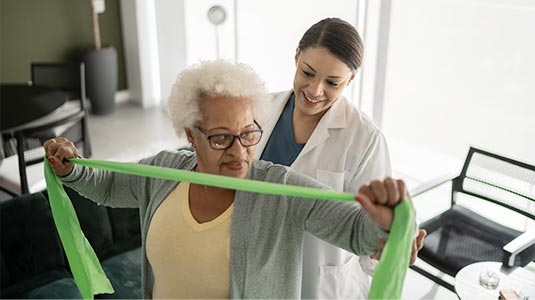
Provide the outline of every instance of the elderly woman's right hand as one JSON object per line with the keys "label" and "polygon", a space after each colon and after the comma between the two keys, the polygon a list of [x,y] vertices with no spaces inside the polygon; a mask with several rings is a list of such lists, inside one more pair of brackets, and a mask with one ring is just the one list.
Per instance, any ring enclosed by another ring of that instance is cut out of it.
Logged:
{"label": "elderly woman's right hand", "polygon": [[69,174],[74,169],[74,165],[66,160],[68,158],[79,157],[79,152],[78,150],[71,141],[63,137],[56,137],[58,138],[51,139],[44,142],[43,146],[51,167],[54,173],[59,176],[65,176]]}

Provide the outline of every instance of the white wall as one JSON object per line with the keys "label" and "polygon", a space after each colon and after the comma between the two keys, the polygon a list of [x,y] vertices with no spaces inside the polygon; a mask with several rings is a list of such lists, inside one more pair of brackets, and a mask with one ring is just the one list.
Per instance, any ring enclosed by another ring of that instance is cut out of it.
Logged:
{"label": "white wall", "polygon": [[170,93],[171,87],[175,80],[177,75],[186,65],[186,33],[184,12],[185,12],[184,1],[168,0],[157,0],[155,3],[155,15],[158,49],[159,74],[160,82],[159,87],[162,104],[165,104],[166,100]]}
{"label": "white wall", "polygon": [[[220,57],[234,59],[251,65],[260,75],[270,91],[277,91],[291,88],[293,82],[295,50],[302,35],[311,25],[326,17],[339,17],[355,25],[357,24],[357,7],[358,1],[334,0],[328,2],[321,0],[302,0],[286,1],[282,0],[258,1],[225,0],[215,1],[209,0],[203,1],[185,0],[186,66],[202,59],[213,59],[218,57],[216,42],[219,37]],[[227,12],[227,21],[223,24],[216,27],[207,20],[207,12],[210,7],[217,4],[224,7]],[[346,90],[349,94],[352,89]]]}
{"label": "white wall", "polygon": [[[295,69],[293,58],[298,41],[307,28],[324,17],[340,17],[358,26],[365,43],[365,55],[361,83],[356,80],[353,87],[346,90],[346,94],[369,115],[377,117],[391,145],[395,169],[410,169],[424,180],[428,177],[422,171],[435,162],[429,160],[438,157],[446,164],[463,159],[470,144],[478,146],[530,162],[535,162],[535,118],[531,117],[535,109],[535,55],[535,2],[528,0],[411,0],[396,1],[300,0],[289,1],[277,0],[251,1],[229,0],[159,0],[154,2],[156,19],[161,99],[165,99],[177,74],[187,66],[201,59],[212,59],[218,56],[238,60],[252,65],[264,80],[271,92],[291,88]],[[206,15],[209,8],[217,3],[227,10],[227,22],[217,27],[209,23]],[[219,38],[219,54],[215,44]],[[385,67],[384,77],[378,76]]]}
{"label": "white wall", "polygon": [[154,106],[159,104],[161,100],[160,87],[160,75],[158,55],[158,42],[157,38],[155,8],[153,1],[135,0],[121,0],[121,16],[125,55],[128,87],[132,101],[146,107]]}
{"label": "white wall", "polygon": [[[345,94],[364,110],[367,114],[372,115],[375,94],[377,54],[380,2],[363,0],[333,0],[328,2],[321,0],[302,0],[286,1],[282,0],[262,1],[218,0],[167,0],[149,1],[153,6],[151,10],[139,11],[148,4],[139,4],[140,0],[122,0],[123,31],[125,36],[126,51],[129,79],[129,87],[136,101],[145,105],[155,103],[142,98],[147,98],[146,91],[151,90],[153,96],[158,92],[162,103],[164,103],[177,76],[184,68],[203,59],[213,59],[219,57],[238,60],[252,65],[266,83],[269,90],[275,91],[291,89],[295,70],[294,61],[295,50],[302,35],[311,25],[326,17],[339,17],[355,25],[363,37],[365,44],[364,64],[350,88],[346,89]],[[208,21],[207,12],[214,5],[221,5],[227,11],[227,21],[216,27]],[[155,76],[159,76],[158,82],[144,86],[148,80],[141,80],[143,73],[140,68],[145,65],[152,66],[150,70]],[[142,32],[152,32],[153,26],[156,32],[150,40],[156,45],[145,45],[149,42]],[[156,24],[147,24],[152,17]],[[158,54],[156,60],[152,53]]]}
{"label": "white wall", "polygon": [[[235,47],[235,33],[234,0],[205,0],[201,1],[195,0],[185,0],[185,8],[186,50],[186,64],[189,65],[197,62],[200,60],[220,58],[234,59]],[[220,25],[214,25],[208,20],[207,13],[210,8],[215,5],[219,5],[226,11],[226,20]]]}
{"label": "white wall", "polygon": [[383,128],[389,140],[421,147],[463,160],[470,144],[535,164],[535,2],[528,0],[507,1],[503,0],[405,0],[393,2],[391,26]]}
{"label": "white wall", "polygon": [[265,79],[269,89],[273,91],[284,90],[292,88],[295,69],[294,55],[300,39],[306,30],[313,24],[326,17],[340,17],[356,26],[357,1],[339,0],[324,1],[320,0],[296,0],[292,1],[280,0],[272,0],[270,1],[238,1],[238,32],[239,60],[249,64]]}

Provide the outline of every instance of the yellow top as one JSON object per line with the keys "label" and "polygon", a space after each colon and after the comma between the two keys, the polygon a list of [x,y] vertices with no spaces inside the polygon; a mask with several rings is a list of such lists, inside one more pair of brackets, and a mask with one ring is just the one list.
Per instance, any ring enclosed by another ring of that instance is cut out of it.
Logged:
{"label": "yellow top", "polygon": [[189,183],[181,182],[168,196],[156,211],[148,228],[146,247],[147,257],[154,275],[153,299],[186,298],[230,298],[230,229],[233,204],[224,212],[214,220],[200,224],[192,216],[189,205]]}

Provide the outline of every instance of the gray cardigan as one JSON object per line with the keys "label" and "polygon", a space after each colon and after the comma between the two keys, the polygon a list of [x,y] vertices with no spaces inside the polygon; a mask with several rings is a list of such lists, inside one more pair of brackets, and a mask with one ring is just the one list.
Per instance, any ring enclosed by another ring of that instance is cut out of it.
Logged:
{"label": "gray cardigan", "polygon": [[[359,255],[367,255],[376,251],[376,234],[386,238],[385,233],[354,203],[306,199],[238,191],[235,195],[231,229],[230,282],[230,298],[300,298],[302,252],[304,231],[308,231],[326,241]],[[143,298],[152,298],[153,274],[145,254],[146,235],[153,215],[166,196],[179,184],[173,181],[115,173],[75,165],[73,172],[62,179],[64,183],[97,203],[114,207],[139,207],[140,211],[143,255],[142,268]],[[306,176],[297,173],[286,167],[263,161],[254,161],[247,175],[248,179],[328,189],[326,186]],[[195,152],[185,150],[173,152],[164,151],[139,163],[188,170],[193,170],[196,164]]]}

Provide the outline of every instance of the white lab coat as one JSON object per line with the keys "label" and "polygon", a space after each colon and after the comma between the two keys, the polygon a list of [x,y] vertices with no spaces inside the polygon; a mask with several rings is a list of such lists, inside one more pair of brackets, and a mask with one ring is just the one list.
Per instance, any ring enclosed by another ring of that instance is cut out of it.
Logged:
{"label": "white lab coat", "polygon": [[[388,148],[384,136],[368,117],[363,114],[342,95],[325,114],[320,121],[299,155],[291,166],[295,170],[317,179],[338,191],[357,193],[360,186],[374,179],[381,179],[392,174]],[[304,238],[302,299],[357,299],[366,298],[369,290],[370,278],[363,270],[364,268],[369,274],[371,262],[369,256],[359,258],[355,255],[325,242],[307,233]],[[264,130],[264,134],[255,152],[255,157],[259,158],[292,92],[288,91],[273,94],[273,108],[271,116],[261,125]]]}

